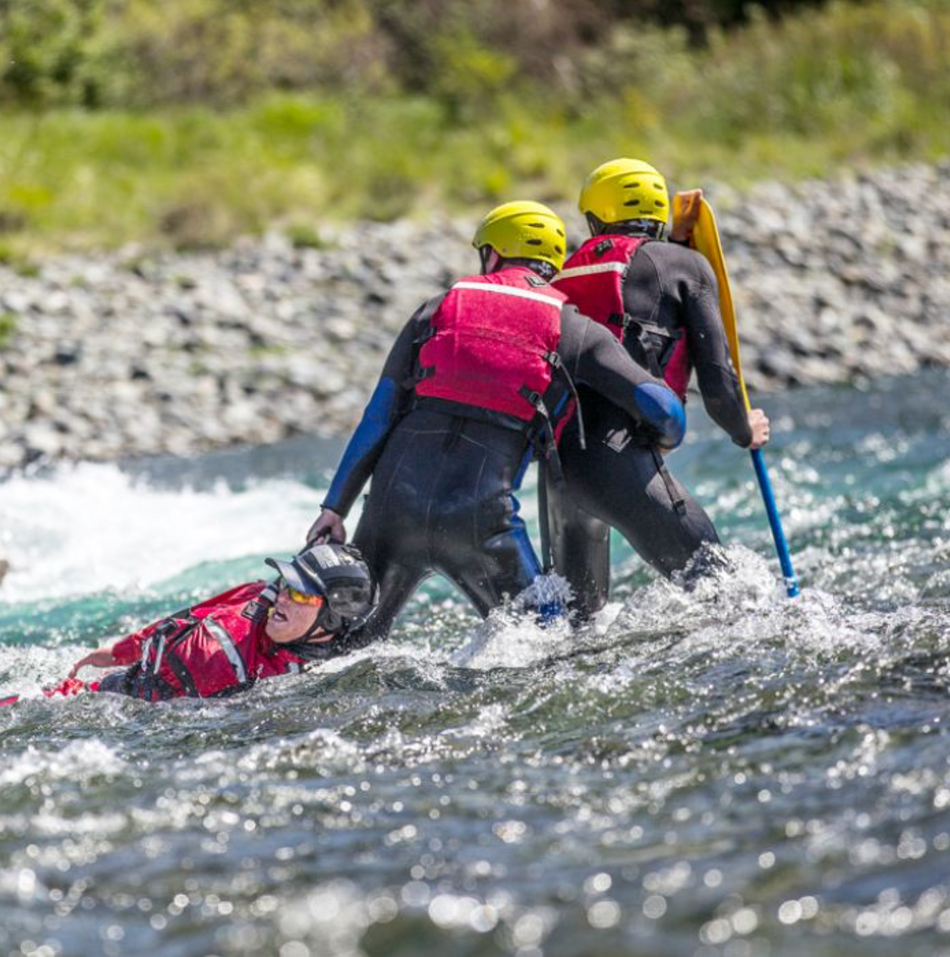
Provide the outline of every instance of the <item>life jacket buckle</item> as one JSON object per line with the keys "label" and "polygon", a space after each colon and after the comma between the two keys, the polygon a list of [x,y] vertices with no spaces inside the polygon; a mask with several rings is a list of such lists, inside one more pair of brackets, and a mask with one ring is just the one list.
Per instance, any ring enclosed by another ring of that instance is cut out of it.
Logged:
{"label": "life jacket buckle", "polygon": [[519,394],[535,408],[537,412],[546,416],[546,409],[544,405],[542,395],[536,391],[530,389],[524,384],[519,390]]}

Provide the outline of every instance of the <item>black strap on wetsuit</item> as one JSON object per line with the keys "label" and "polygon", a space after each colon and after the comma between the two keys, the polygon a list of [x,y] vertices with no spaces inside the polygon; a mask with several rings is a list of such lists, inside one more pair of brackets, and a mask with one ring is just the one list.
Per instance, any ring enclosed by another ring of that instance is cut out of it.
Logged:
{"label": "black strap on wetsuit", "polygon": [[541,460],[539,464],[538,489],[539,527],[543,570],[546,575],[554,569],[554,562],[547,491],[546,468],[547,464],[545,460]]}
{"label": "black strap on wetsuit", "polygon": [[679,514],[685,513],[686,507],[684,498],[679,493],[672,477],[666,465],[664,458],[655,445],[651,445],[650,448],[658,471],[670,496],[674,510]]}
{"label": "black strap on wetsuit", "polygon": [[[554,565],[546,490],[547,474],[555,485],[562,486],[566,483],[558,449],[556,434],[544,397],[524,386],[518,392],[535,407],[537,414],[531,426],[539,461],[538,497],[539,505],[539,527],[543,569],[546,574],[553,569]],[[551,365],[555,374],[560,373],[574,402],[578,421],[578,439],[580,448],[586,451],[586,436],[580,398],[574,382],[558,353],[552,351],[544,354],[543,358]],[[552,377],[551,385],[556,387]]]}
{"label": "black strap on wetsuit", "polygon": [[609,430],[604,442],[608,448],[617,453],[621,453],[628,445],[632,444],[637,447],[649,449],[657,470],[669,495],[673,509],[679,514],[684,514],[686,507],[685,500],[678,490],[670,472],[667,467],[663,456],[649,436],[626,428]]}
{"label": "black strap on wetsuit", "polygon": [[[653,376],[662,380],[676,343],[683,335],[682,330],[671,331],[664,327],[625,315],[623,319],[623,342],[629,353],[628,337],[633,335],[639,347],[640,356],[631,356],[642,363]],[[667,340],[659,354],[651,336],[656,336]]]}
{"label": "black strap on wetsuit", "polygon": [[[614,313],[608,317],[607,324],[621,327],[621,341],[633,358],[653,375],[662,380],[676,342],[683,336],[682,329],[673,330],[645,320],[637,320],[626,311],[622,314]],[[634,260],[639,252],[648,243],[642,243],[636,250],[628,262],[620,284],[625,285]],[[633,355],[628,343],[629,338],[635,339],[639,347],[639,355]],[[644,234],[645,224],[640,223],[633,232],[623,234],[633,236]],[[651,336],[667,340],[659,353]],[[647,241],[655,241],[655,237],[646,232]]]}

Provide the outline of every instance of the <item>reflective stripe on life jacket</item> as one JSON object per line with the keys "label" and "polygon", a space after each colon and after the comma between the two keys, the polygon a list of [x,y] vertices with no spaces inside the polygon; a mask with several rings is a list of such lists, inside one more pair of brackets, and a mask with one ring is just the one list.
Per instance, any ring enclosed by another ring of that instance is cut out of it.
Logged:
{"label": "reflective stripe on life jacket", "polygon": [[635,320],[625,312],[624,285],[633,258],[642,245],[653,239],[612,234],[595,236],[588,240],[565,262],[565,267],[553,281],[556,286],[581,313],[609,329],[624,345],[632,358],[658,378],[662,378],[681,398],[685,398],[691,367],[682,332]]}
{"label": "reflective stripe on life jacket", "polygon": [[210,616],[204,621],[204,625],[217,640],[234,670],[235,679],[240,684],[246,683],[248,678],[246,665],[234,640],[223,625],[217,622],[214,618]]}
{"label": "reflective stripe on life jacket", "polygon": [[560,338],[561,310],[566,298],[525,267],[514,267],[484,276],[467,277],[453,285],[430,320],[428,332],[422,337],[414,388],[417,398],[438,399],[470,409],[505,414],[528,426],[547,411],[544,398],[559,362],[557,351]]}

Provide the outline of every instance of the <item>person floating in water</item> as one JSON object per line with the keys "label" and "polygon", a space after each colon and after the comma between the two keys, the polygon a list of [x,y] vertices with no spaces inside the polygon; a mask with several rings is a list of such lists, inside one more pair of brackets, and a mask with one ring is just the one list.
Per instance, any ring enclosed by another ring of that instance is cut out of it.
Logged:
{"label": "person floating in water", "polygon": [[348,445],[308,541],[346,540],[343,521],[371,474],[372,484],[354,540],[380,582],[380,606],[361,637],[366,641],[384,636],[407,599],[425,577],[439,572],[456,584],[482,616],[528,589],[542,570],[526,531],[515,494],[535,453],[553,470],[559,432],[576,407],[574,382],[615,405],[665,450],[675,448],[683,438],[684,414],[677,395],[635,362],[608,330],[586,319],[549,283],[563,263],[566,247],[564,224],[554,212],[539,203],[519,200],[493,209],[478,227],[473,242],[481,257],[481,274],[461,278],[444,293],[424,304],[408,322],[394,345],[361,422]]}
{"label": "person floating in water", "polygon": [[[265,561],[281,575],[276,583],[261,581],[243,584],[152,624],[108,646],[89,653],[73,665],[68,678],[57,687],[43,691],[48,697],[89,692],[112,692],[152,702],[181,697],[225,697],[247,690],[260,680],[298,673],[311,661],[328,658],[347,650],[347,636],[369,618],[376,604],[376,588],[368,568],[355,547],[323,543],[302,552],[287,562],[269,558]],[[85,683],[76,676],[86,667],[124,669],[106,674],[101,680]],[[18,697],[0,700],[0,704],[12,704]]]}

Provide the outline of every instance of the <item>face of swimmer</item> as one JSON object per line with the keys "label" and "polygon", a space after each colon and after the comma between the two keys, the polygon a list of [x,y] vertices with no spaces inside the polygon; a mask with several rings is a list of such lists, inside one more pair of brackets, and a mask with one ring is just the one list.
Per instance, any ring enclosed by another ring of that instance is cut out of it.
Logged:
{"label": "face of swimmer", "polygon": [[[304,602],[294,599],[290,590],[284,582],[281,588],[268,620],[265,632],[268,638],[279,645],[301,640],[314,625],[324,602],[319,596],[303,596],[310,600]],[[333,636],[320,629],[310,638],[310,642],[319,643],[331,640]]]}

